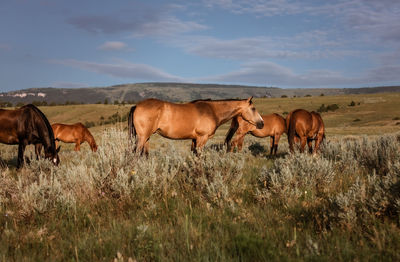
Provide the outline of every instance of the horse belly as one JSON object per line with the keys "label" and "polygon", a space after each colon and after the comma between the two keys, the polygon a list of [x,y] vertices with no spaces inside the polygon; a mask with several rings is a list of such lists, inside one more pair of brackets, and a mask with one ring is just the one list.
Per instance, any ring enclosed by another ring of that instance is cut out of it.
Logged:
{"label": "horse belly", "polygon": [[171,105],[167,105],[161,115],[158,121],[158,127],[156,131],[159,134],[164,137],[172,139],[191,139],[195,138],[195,129],[198,117],[196,115],[190,107],[189,108],[180,106]]}
{"label": "horse belly", "polygon": [[15,144],[19,144],[19,140],[17,136],[16,135],[6,134],[8,133],[3,133],[1,134],[0,135],[0,143],[12,145]]}
{"label": "horse belly", "polygon": [[63,142],[68,143],[75,143],[76,141],[74,134],[74,131],[70,129],[65,129],[61,131],[56,135],[56,139],[57,139]]}
{"label": "horse belly", "polygon": [[171,139],[193,139],[194,137],[193,133],[193,129],[194,128],[186,126],[184,127],[180,126],[167,125],[163,126],[160,126],[157,131],[157,133],[164,137]]}
{"label": "horse belly", "polygon": [[0,123],[2,127],[0,131],[0,142],[6,144],[10,144],[10,145],[19,143],[18,135],[18,131],[17,125],[12,121],[4,120]]}

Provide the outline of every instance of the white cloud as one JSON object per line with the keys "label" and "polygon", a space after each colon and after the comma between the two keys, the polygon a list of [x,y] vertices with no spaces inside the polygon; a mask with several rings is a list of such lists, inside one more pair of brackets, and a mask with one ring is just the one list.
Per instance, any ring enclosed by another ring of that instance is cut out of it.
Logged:
{"label": "white cloud", "polygon": [[127,45],[125,43],[118,41],[108,41],[98,47],[97,49],[105,51],[113,51],[128,50]]}
{"label": "white cloud", "polygon": [[181,78],[167,73],[161,70],[148,65],[142,64],[135,64],[119,60],[112,63],[100,63],[85,61],[81,61],[73,59],[67,59],[65,60],[54,60],[49,62],[60,64],[93,72],[104,75],[120,78],[125,78],[138,80],[153,81],[182,81]]}
{"label": "white cloud", "polygon": [[176,17],[171,16],[163,19],[154,21],[146,22],[142,24],[131,34],[135,37],[139,37],[152,36],[163,37],[170,36],[196,31],[207,29],[207,26],[200,24],[196,22],[188,21],[183,21],[176,18]]}
{"label": "white cloud", "polygon": [[330,39],[327,33],[319,31],[302,33],[289,37],[269,37],[261,36],[231,39],[220,39],[213,37],[200,36],[182,37],[168,40],[171,44],[182,48],[188,53],[211,58],[239,60],[243,61],[262,60],[274,58],[281,59],[311,59],[336,58],[360,55],[360,51],[348,49],[335,40]]}
{"label": "white cloud", "polygon": [[310,2],[306,1],[280,0],[204,0],[205,6],[212,8],[218,7],[238,14],[252,14],[261,17],[266,17],[292,15],[296,15],[301,14],[315,17],[319,16],[328,17],[333,21],[332,26],[336,22],[341,23],[342,30],[346,31],[350,30],[353,34],[353,38],[356,35],[363,35],[367,41],[377,41],[381,40],[400,43],[400,26],[399,19],[400,1],[396,0],[347,0]]}
{"label": "white cloud", "polygon": [[73,16],[67,19],[67,23],[68,23],[78,29],[94,34],[111,34],[126,33],[136,37],[137,36],[144,37],[155,37],[176,35],[205,29],[208,27],[195,21],[184,21],[171,14],[174,11],[183,9],[184,7],[177,5],[168,5],[153,7],[143,4],[139,4],[133,9],[116,12],[109,12],[108,14],[96,15],[87,14],[85,15]]}

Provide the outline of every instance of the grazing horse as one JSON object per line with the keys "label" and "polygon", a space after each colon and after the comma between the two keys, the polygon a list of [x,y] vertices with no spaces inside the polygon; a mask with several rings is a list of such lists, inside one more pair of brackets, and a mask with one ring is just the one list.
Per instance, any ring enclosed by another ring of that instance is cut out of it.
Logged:
{"label": "grazing horse", "polygon": [[[240,116],[237,116],[232,119],[231,126],[227,133],[225,141],[228,151],[232,152],[237,145],[239,152],[242,148],[245,135],[249,133],[255,137],[262,138],[270,136],[270,154],[276,154],[278,147],[278,145],[281,135],[286,132],[286,126],[285,119],[278,114],[274,113],[272,114],[262,116],[264,123],[264,127],[261,129],[256,129],[255,126],[250,124],[246,121]],[[235,138],[231,141],[231,139],[235,134]]]}
{"label": "grazing horse", "polygon": [[28,104],[18,109],[12,110],[8,110],[0,109],[0,142],[6,144],[13,145],[18,144],[18,155],[17,168],[23,167],[24,161],[24,152],[27,145],[32,144],[41,144],[44,146],[45,158],[50,159],[55,165],[59,164],[58,150],[55,144],[54,134],[49,122],[43,113],[35,106],[31,104]]}
{"label": "grazing horse", "polygon": [[[300,141],[300,152],[304,152],[305,145],[308,143],[309,153],[316,153],[319,149],[321,143],[325,137],[325,129],[323,121],[319,113],[313,111],[309,112],[303,109],[298,109],[289,113],[286,119],[287,132],[290,151],[294,152],[293,145],[295,142]],[[315,146],[313,150],[312,146],[312,141],[315,140]]]}
{"label": "grazing horse", "polygon": [[67,143],[75,143],[74,151],[80,151],[80,146],[85,140],[89,144],[92,151],[95,152],[97,151],[97,145],[94,138],[88,129],[81,123],[77,123],[69,125],[65,124],[56,123],[51,125],[52,127],[56,141],[56,145],[60,141]]}
{"label": "grazing horse", "polygon": [[262,119],[252,102],[252,97],[242,100],[197,100],[183,104],[177,104],[155,99],[147,99],[132,107],[130,111],[128,124],[129,126],[129,136],[131,141],[133,135],[136,137],[136,147],[135,151],[140,154],[144,153],[148,154],[149,138],[153,133],[157,133],[166,138],[179,140],[188,139],[192,140],[191,150],[197,154],[197,149],[202,149],[206,143],[208,139],[214,135],[217,128],[234,117],[239,115],[248,122],[258,128],[262,128],[264,124]]}

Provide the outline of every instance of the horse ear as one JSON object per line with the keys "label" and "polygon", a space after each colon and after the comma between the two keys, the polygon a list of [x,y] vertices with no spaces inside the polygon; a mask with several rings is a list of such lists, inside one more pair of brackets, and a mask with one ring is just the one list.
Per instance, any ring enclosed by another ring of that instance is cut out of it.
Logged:
{"label": "horse ear", "polygon": [[56,150],[57,153],[59,153],[61,146],[59,146]]}
{"label": "horse ear", "polygon": [[252,96],[248,98],[247,101],[249,104],[252,104],[252,100],[253,96]]}

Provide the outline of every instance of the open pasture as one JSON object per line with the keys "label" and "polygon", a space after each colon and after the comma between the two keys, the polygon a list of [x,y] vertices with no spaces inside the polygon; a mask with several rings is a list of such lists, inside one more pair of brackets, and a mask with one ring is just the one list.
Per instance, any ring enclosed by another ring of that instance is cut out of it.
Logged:
{"label": "open pasture", "polygon": [[[227,153],[218,145],[223,142],[230,123],[221,126],[198,158],[190,152],[190,141],[172,141],[154,134],[150,139],[150,158],[134,158],[128,145],[127,122],[103,123],[117,112],[121,117],[129,111],[130,106],[104,105],[85,105],[41,107],[51,123],[92,122],[96,125],[90,128],[99,147],[97,153],[92,153],[87,143],[81,146],[81,152],[73,152],[74,145],[61,143],[60,166],[55,167],[46,160],[33,160],[29,166],[15,170],[17,146],[0,145],[0,156],[9,167],[0,170],[0,259],[6,261],[132,261],[274,261],[330,261],[369,260],[393,261],[400,260],[400,125],[400,93],[344,96],[326,96],[295,98],[255,99],[255,105],[261,114],[277,113],[284,115],[297,107],[315,111],[322,105],[338,104],[338,110],[321,113],[326,127],[327,139],[320,154],[314,157],[307,154],[289,154],[286,135],[282,137],[277,157],[269,158],[269,140],[246,136],[242,153]],[[33,157],[32,146],[26,154]]]}

